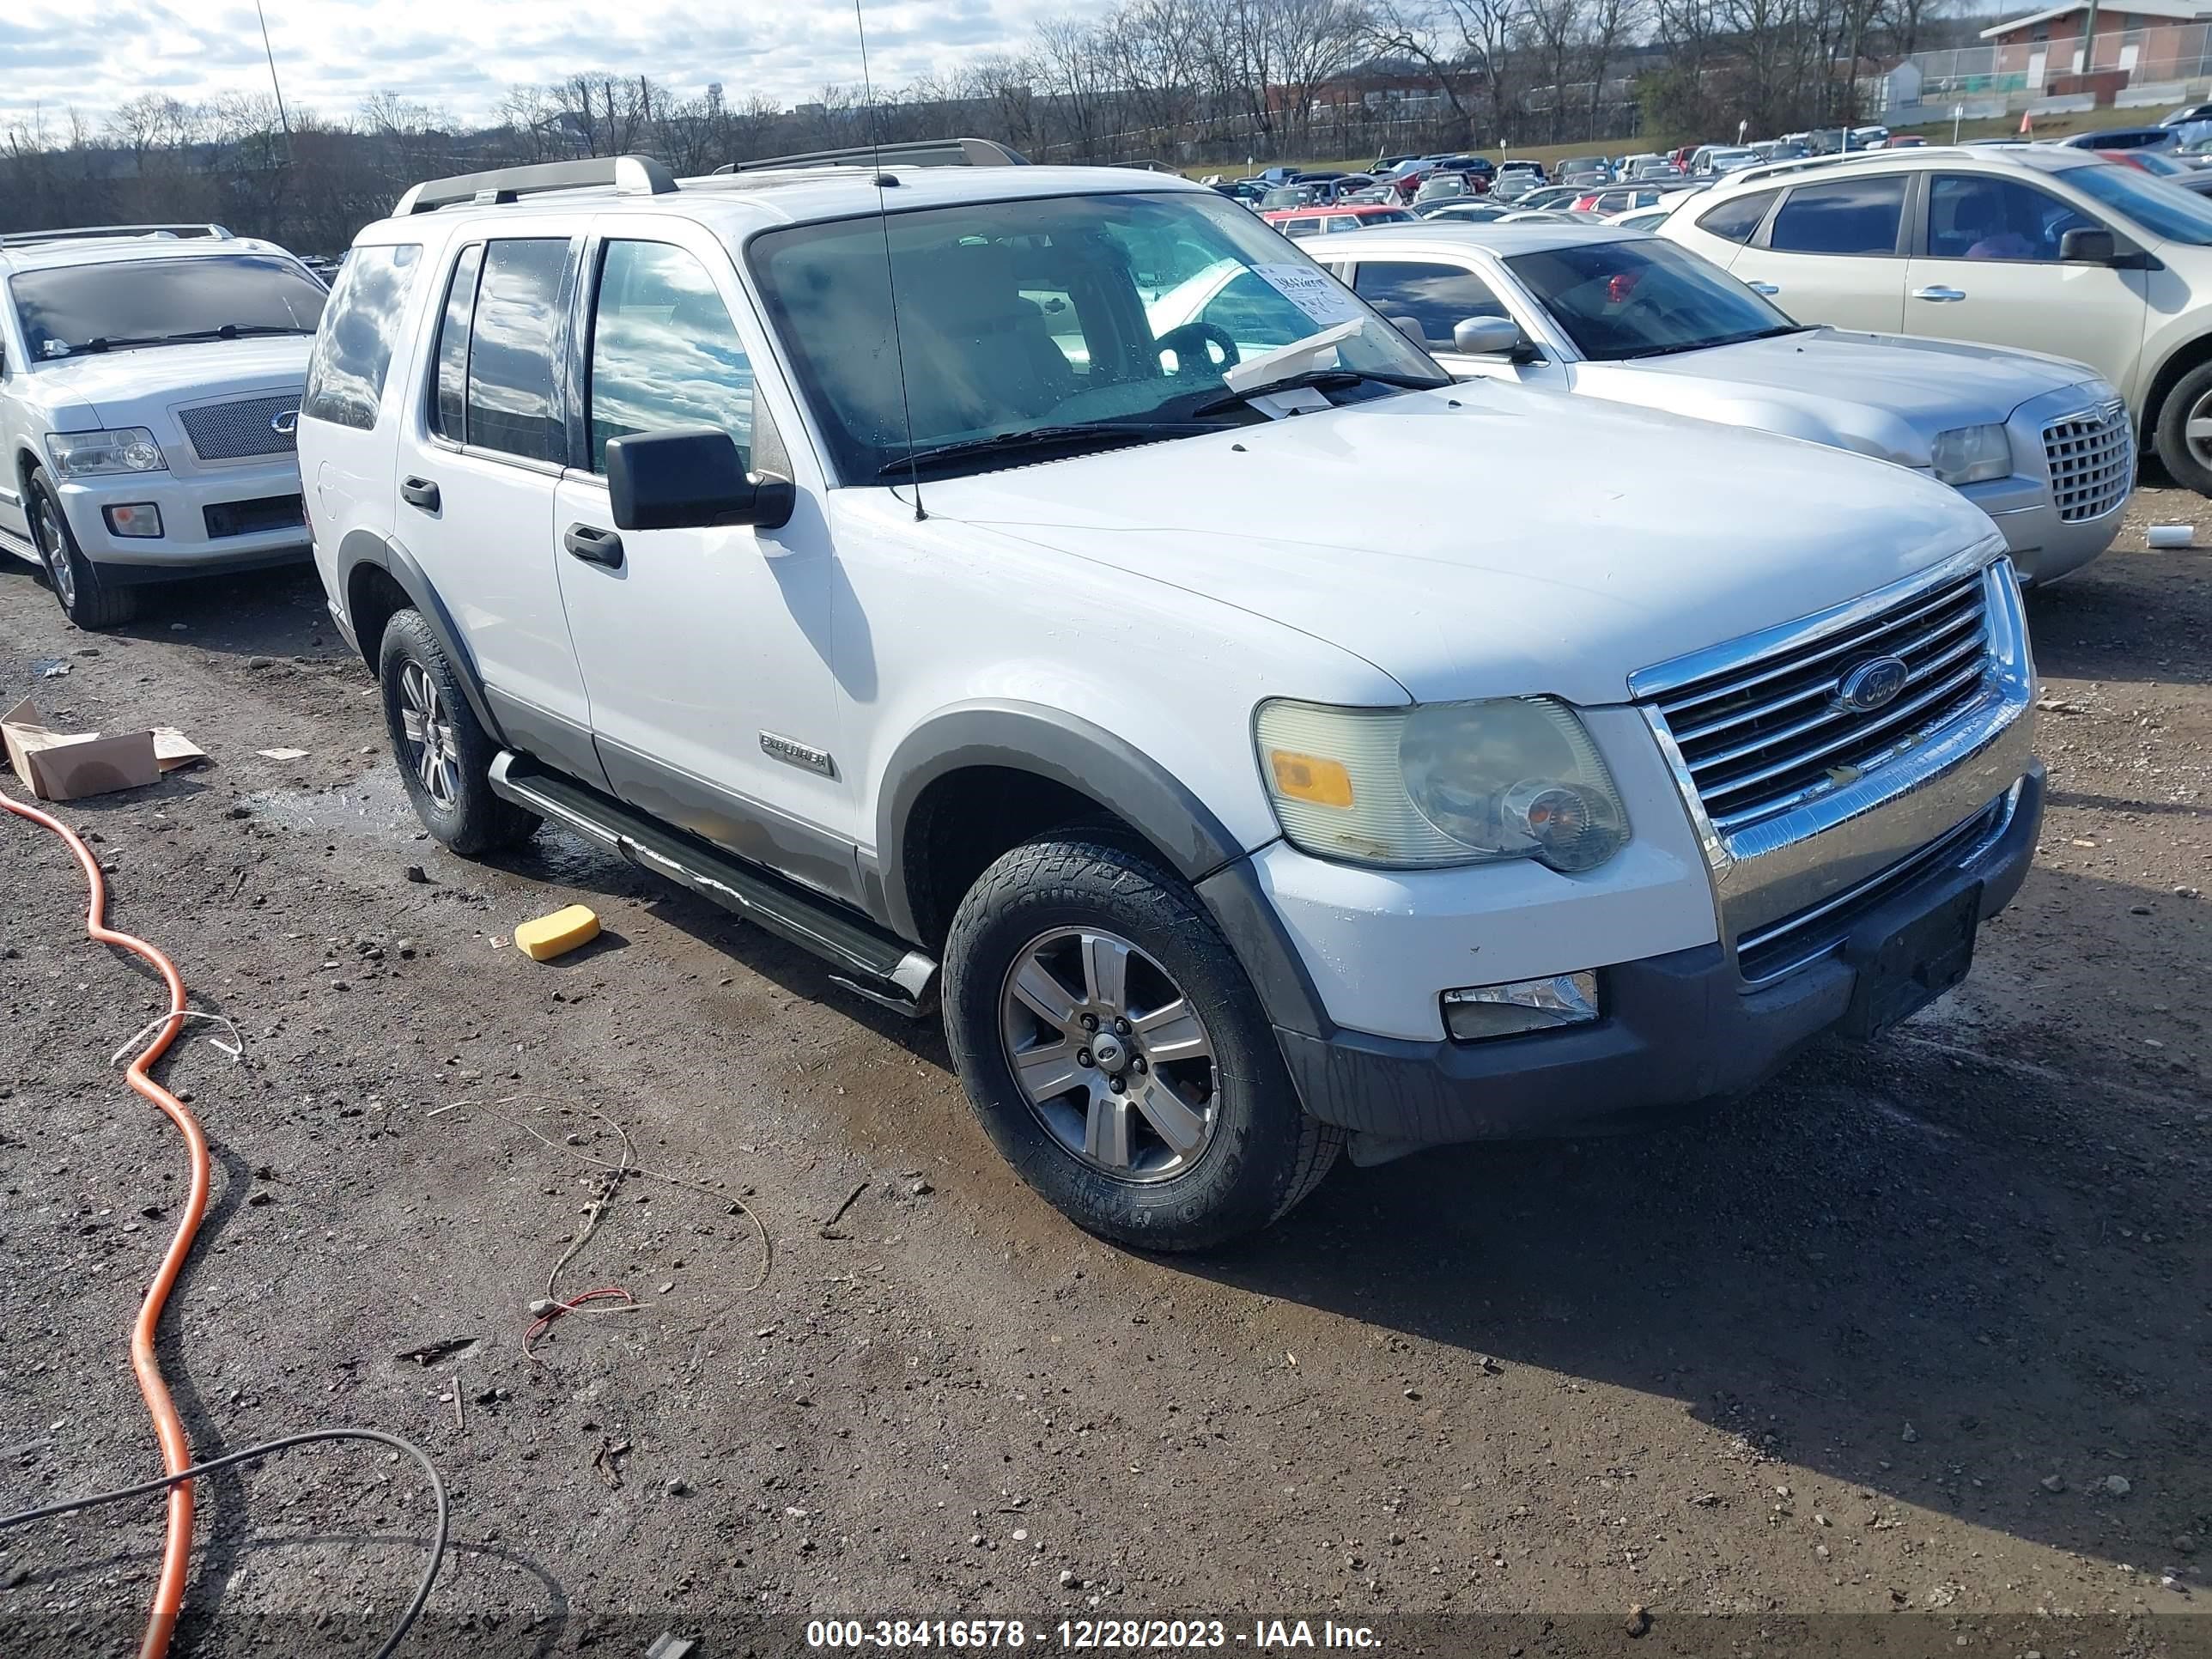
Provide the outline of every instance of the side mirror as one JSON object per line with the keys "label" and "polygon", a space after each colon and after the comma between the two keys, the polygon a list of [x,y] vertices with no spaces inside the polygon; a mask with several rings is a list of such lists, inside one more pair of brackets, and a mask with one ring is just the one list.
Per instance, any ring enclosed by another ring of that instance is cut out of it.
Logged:
{"label": "side mirror", "polygon": [[1426,349],[1428,343],[1421,324],[1411,316],[1396,315],[1389,317],[1388,320],[1414,343]]}
{"label": "side mirror", "polygon": [[788,522],[795,508],[796,490],[790,480],[772,475],[748,473],[734,441],[720,428],[698,428],[653,432],[611,439],[605,447],[605,467],[615,527],[623,531],[711,527],[742,525],[774,529]]}
{"label": "side mirror", "polygon": [[1520,327],[1508,318],[1467,318],[1455,325],[1452,335],[1453,350],[1462,356],[1498,356],[1511,353],[1521,342]]}
{"label": "side mirror", "polygon": [[2111,265],[2118,258],[2116,240],[2112,231],[2103,228],[2078,228],[2065,231],[2062,235],[2059,252],[2061,262]]}

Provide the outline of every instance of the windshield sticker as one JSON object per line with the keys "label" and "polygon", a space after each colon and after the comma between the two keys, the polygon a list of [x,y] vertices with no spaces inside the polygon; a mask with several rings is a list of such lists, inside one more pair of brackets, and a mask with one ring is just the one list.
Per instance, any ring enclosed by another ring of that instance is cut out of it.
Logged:
{"label": "windshield sticker", "polygon": [[1283,264],[1255,265],[1253,271],[1296,305],[1317,324],[1325,325],[1348,321],[1365,322],[1367,314],[1352,294],[1331,276],[1316,268],[1301,264]]}

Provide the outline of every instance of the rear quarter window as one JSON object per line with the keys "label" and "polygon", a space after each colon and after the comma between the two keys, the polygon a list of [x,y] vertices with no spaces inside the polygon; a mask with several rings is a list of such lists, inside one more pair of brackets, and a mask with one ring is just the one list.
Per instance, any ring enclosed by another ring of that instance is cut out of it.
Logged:
{"label": "rear quarter window", "polygon": [[1696,220],[1699,228],[1721,239],[1741,245],[1747,243],[1763,221],[1779,191],[1771,190],[1753,192],[1720,202],[1709,209]]}
{"label": "rear quarter window", "polygon": [[301,416],[363,431],[373,429],[422,251],[417,244],[358,247],[348,260],[324,310],[308,370]]}

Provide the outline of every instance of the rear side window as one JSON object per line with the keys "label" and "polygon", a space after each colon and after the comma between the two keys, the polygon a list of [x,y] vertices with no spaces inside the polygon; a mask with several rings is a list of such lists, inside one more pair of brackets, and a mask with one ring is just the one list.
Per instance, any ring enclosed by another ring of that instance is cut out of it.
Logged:
{"label": "rear side window", "polygon": [[1705,211],[1697,221],[1699,228],[1713,235],[1739,245],[1748,243],[1779,192],[1772,190],[1755,192],[1721,202]]}
{"label": "rear side window", "polygon": [[1896,252],[1906,183],[1903,175],[1859,179],[1796,188],[1785,198],[1770,230],[1768,245],[1772,250],[1841,255],[1890,255]]}
{"label": "rear side window", "polygon": [[422,251],[418,245],[357,247],[348,259],[325,307],[308,370],[301,416],[363,431],[373,429],[404,310]]}
{"label": "rear side window", "polygon": [[678,428],[711,426],[725,429],[750,461],[754,374],[735,326],[707,268],[691,253],[670,245],[616,240],[607,243],[594,311],[588,408],[592,471],[604,472],[605,444],[612,438]]}
{"label": "rear side window", "polygon": [[468,351],[465,410],[468,444],[535,460],[556,463],[566,459],[566,422],[557,392],[556,359],[569,244],[566,239],[495,240],[485,245]]}
{"label": "rear side window", "polygon": [[470,333],[483,251],[480,244],[464,249],[450,279],[438,337],[435,392],[430,422],[432,431],[456,443],[466,442],[465,395]]}
{"label": "rear side window", "polygon": [[1509,314],[1484,278],[1459,266],[1432,263],[1362,261],[1355,273],[1355,290],[1387,319],[1409,318],[1419,324],[1423,337],[1431,349],[1453,350],[1453,330],[1458,322],[1472,318],[1506,319]]}

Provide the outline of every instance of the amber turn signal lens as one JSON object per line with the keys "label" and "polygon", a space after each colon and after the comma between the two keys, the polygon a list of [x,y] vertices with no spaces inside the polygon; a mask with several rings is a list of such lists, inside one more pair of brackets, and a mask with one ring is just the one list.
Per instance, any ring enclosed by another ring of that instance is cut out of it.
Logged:
{"label": "amber turn signal lens", "polygon": [[1353,793],[1349,772],[1342,762],[1285,750],[1269,750],[1269,761],[1276,791],[1284,797],[1329,807],[1349,808],[1353,805]]}

